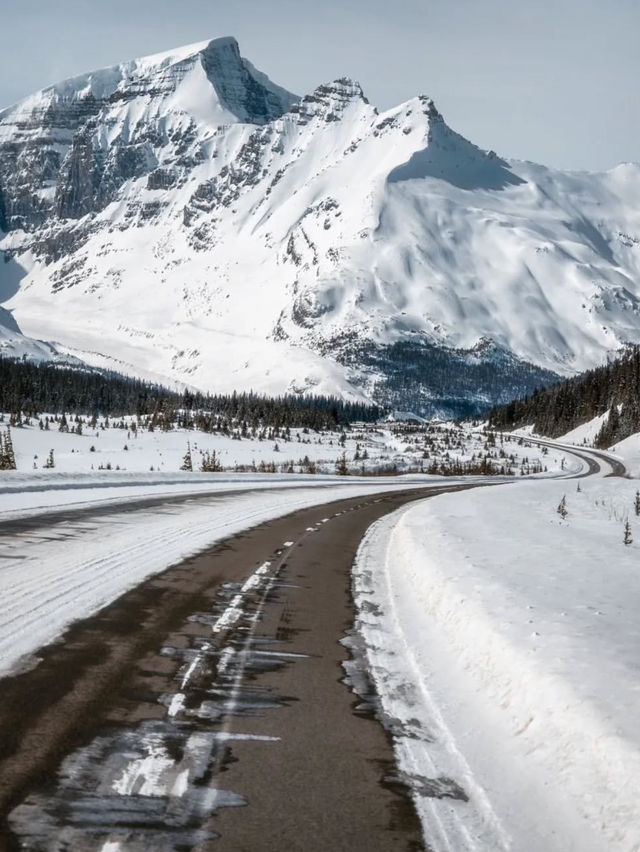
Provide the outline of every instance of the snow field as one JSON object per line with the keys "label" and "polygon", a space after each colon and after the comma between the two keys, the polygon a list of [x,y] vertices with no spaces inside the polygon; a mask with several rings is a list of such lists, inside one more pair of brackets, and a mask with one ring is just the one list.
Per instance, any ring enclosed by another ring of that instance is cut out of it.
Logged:
{"label": "snow field", "polygon": [[[156,429],[151,432],[141,428],[134,432],[130,427],[136,418],[124,417],[125,429],[119,428],[120,418],[112,418],[109,428],[101,428],[105,420],[100,420],[96,429],[89,429],[84,417],[83,434],[58,431],[58,423],[52,422],[49,430],[40,430],[37,418],[22,427],[11,427],[11,433],[19,474],[41,476],[50,451],[54,452],[55,472],[117,475],[121,471],[178,473],[190,445],[194,470],[198,470],[203,453],[215,452],[225,470],[273,463],[279,471],[291,462],[297,475],[305,467],[300,464],[306,456],[321,474],[335,474],[337,460],[345,453],[350,472],[367,474],[394,466],[399,473],[422,468],[426,471],[433,462],[457,461],[468,462],[474,457],[487,451],[486,437],[468,427],[460,428],[451,423],[414,425],[406,424],[362,424],[346,430],[343,445],[339,431],[317,432],[291,428],[291,441],[286,441],[279,437],[271,440],[248,436],[240,440],[222,434],[177,428],[167,432]],[[539,467],[555,472],[561,471],[563,453],[550,448],[547,452],[518,438],[496,436],[496,445],[489,448],[498,466],[513,457],[512,469],[516,475],[528,475]],[[0,419],[0,432],[9,421],[9,414]],[[566,457],[567,472],[571,469],[569,457]],[[75,427],[74,419],[69,417],[69,427]]]}
{"label": "snow field", "polygon": [[634,478],[640,478],[640,434],[634,434],[615,445],[611,449],[615,451],[625,463],[629,471],[630,475]]}
{"label": "snow field", "polygon": [[[640,521],[633,512],[636,484],[618,479],[575,482],[518,483],[511,488],[479,489],[422,502],[374,524],[361,547],[356,568],[355,587],[362,633],[386,714],[404,725],[396,740],[401,767],[412,777],[427,840],[439,849],[571,852],[629,852],[640,848],[640,735],[637,728],[640,647],[638,543],[623,545],[623,523],[629,518],[633,534],[640,539]],[[424,779],[433,779],[435,767],[464,790],[470,801],[434,797]],[[564,521],[555,510],[565,494],[568,513]]]}
{"label": "snow field", "polygon": [[[358,442],[349,435],[344,447],[339,444],[340,434],[336,432],[305,433],[300,429],[291,429],[291,441],[250,438],[239,440],[220,434],[179,428],[166,432],[157,429],[151,432],[140,428],[134,433],[129,427],[135,418],[125,417],[126,429],[120,429],[118,417],[106,428],[90,429],[85,425],[83,434],[59,432],[57,423],[52,423],[50,430],[40,430],[37,419],[29,426],[10,429],[19,471],[41,470],[50,450],[54,450],[56,470],[72,472],[87,472],[111,465],[111,470],[178,472],[190,444],[194,469],[198,469],[202,453],[215,451],[224,468],[273,462],[279,467],[291,461],[295,464],[306,456],[313,462],[325,466],[330,473],[335,472],[335,462],[344,450],[352,459]],[[368,453],[389,459],[389,454],[381,435],[367,440]]]}

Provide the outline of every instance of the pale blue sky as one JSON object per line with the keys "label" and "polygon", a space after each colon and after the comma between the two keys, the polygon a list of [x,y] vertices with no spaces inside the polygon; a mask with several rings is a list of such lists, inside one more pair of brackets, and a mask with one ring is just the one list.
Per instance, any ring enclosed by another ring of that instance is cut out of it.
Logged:
{"label": "pale blue sky", "polygon": [[0,107],[66,76],[188,43],[226,35],[236,35],[243,54],[278,83],[301,94],[339,75],[359,79],[370,101],[385,109],[420,93],[431,95],[450,125],[477,144],[510,157],[533,160],[557,167],[603,169],[625,160],[640,160],[640,111],[638,93],[640,81],[640,2],[636,0],[397,0],[324,0],[320,3],[301,0],[107,0],[1,0]]}

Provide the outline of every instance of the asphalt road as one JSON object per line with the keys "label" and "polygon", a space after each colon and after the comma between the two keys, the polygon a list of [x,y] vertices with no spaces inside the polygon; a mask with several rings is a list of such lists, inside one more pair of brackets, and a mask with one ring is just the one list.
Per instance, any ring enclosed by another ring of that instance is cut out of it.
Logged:
{"label": "asphalt road", "polygon": [[91,618],[73,625],[63,639],[43,650],[38,667],[0,683],[0,846],[5,849],[134,851],[199,849],[257,852],[273,850],[421,850],[421,829],[408,794],[396,777],[392,749],[387,733],[343,682],[342,663],[349,655],[340,641],[354,622],[349,573],[364,531],[378,518],[409,501],[451,489],[438,487],[343,500],[277,519],[232,538],[140,585]]}
{"label": "asphalt road", "polygon": [[[565,450],[569,454],[579,458],[587,463],[587,470],[570,478],[583,478],[609,470],[604,477],[626,477],[628,472],[623,462],[607,454],[591,449],[586,449],[563,444],[548,440],[536,439],[528,437],[524,439],[529,443],[558,450]],[[521,437],[515,435],[512,437]]]}

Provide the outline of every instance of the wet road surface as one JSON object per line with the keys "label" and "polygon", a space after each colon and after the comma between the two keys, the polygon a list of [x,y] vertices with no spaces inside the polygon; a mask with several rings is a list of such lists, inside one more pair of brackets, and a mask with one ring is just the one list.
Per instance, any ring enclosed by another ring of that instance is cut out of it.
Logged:
{"label": "wet road surface", "polygon": [[0,682],[0,847],[7,849],[62,850],[237,850],[421,850],[420,827],[407,791],[396,779],[391,744],[386,732],[342,681],[348,652],[340,643],[355,619],[350,592],[350,569],[363,534],[374,520],[411,500],[451,490],[439,487],[343,500],[272,521],[230,539],[142,584],[91,618],[73,625],[63,639],[42,651],[36,669]]}

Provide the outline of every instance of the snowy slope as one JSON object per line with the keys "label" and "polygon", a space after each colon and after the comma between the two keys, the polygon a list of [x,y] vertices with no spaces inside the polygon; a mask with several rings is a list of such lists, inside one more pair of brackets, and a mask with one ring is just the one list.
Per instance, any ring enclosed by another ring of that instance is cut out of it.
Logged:
{"label": "snowy slope", "polygon": [[358,84],[343,77],[298,100],[257,72],[240,54],[234,39],[219,39],[80,77],[43,91],[0,114],[0,219],[6,263],[0,266],[0,294],[28,334],[116,360],[131,372],[144,371],[207,389],[334,392],[354,396],[378,395],[425,410],[462,410],[462,400],[496,401],[550,380],[551,372],[567,375],[601,362],[608,352],[640,339],[640,165],[626,164],[603,174],[563,173],[530,163],[510,162],[480,150],[449,128],[431,100],[422,96],[381,114],[367,101]]}
{"label": "snowy slope", "polygon": [[0,306],[0,357],[15,359],[26,359],[36,361],[61,363],[70,366],[80,366],[82,361],[69,353],[65,353],[49,342],[29,338],[23,335],[12,314]]}

